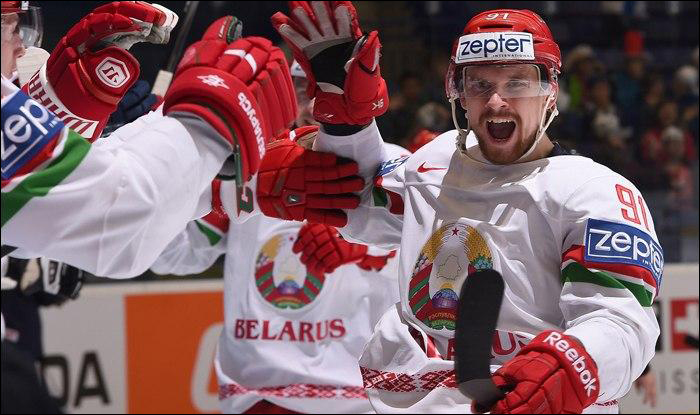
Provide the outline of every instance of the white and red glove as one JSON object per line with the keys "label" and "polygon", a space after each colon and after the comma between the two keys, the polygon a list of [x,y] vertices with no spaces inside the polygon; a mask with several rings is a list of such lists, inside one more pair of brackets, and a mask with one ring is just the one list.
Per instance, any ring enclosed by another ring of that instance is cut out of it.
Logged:
{"label": "white and red glove", "polygon": [[[546,331],[539,334],[514,357],[495,372],[492,377],[494,382],[498,387],[507,392],[505,397],[490,408],[490,413],[580,413],[587,407],[594,403],[598,397],[600,385],[596,363],[577,339],[557,331]],[[473,406],[474,413],[483,412],[484,408]]]}
{"label": "white and red glove", "polygon": [[358,207],[360,200],[358,196],[351,193],[361,191],[365,185],[363,179],[357,176],[358,167],[357,163],[340,158],[333,154],[314,151],[306,148],[298,143],[311,143],[318,131],[318,126],[300,127],[292,132],[296,141],[291,141],[287,135],[268,145],[258,172],[256,194],[259,207],[265,215],[286,220],[308,221],[339,227],[345,226],[348,216],[340,209],[354,209]]}
{"label": "white and red glove", "polygon": [[313,2],[289,1],[290,17],[280,12],[272,16],[272,24],[291,48],[294,56],[306,73],[308,78],[307,96],[315,99],[313,115],[316,120],[323,123],[362,126],[369,124],[373,118],[382,114],[388,109],[389,99],[386,84],[380,73],[379,61],[381,45],[376,30],[364,36],[359,26],[356,10],[350,1]]}
{"label": "white and red glove", "polygon": [[227,16],[218,20],[210,26],[202,40],[195,43],[186,50],[164,99],[163,114],[187,113],[196,115],[211,125],[223,138],[236,156],[239,179],[246,182],[257,171],[267,142],[277,135],[284,134],[296,118],[296,99],[288,65],[282,51],[265,38],[257,37],[247,37],[234,40],[229,35],[232,31],[232,26],[238,24],[237,19]]}
{"label": "white and red glove", "polygon": [[23,88],[30,96],[41,103],[58,116],[67,126],[88,139],[93,140],[98,138],[110,115],[114,112],[123,96],[138,79],[140,71],[138,61],[127,51],[135,42],[146,42],[160,44],[167,43],[171,32],[178,20],[177,15],[163,6],[141,2],[123,1],[114,2],[98,7],[72,27],[53,50],[48,60]]}

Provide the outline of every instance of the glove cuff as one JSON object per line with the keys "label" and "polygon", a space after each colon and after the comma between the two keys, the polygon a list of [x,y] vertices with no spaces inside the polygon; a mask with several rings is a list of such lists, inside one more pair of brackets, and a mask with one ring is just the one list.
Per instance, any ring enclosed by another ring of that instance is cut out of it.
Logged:
{"label": "glove cuff", "polygon": [[[261,154],[264,154],[264,139],[268,134],[258,117],[261,113],[256,99],[249,93],[246,85],[238,78],[220,69],[204,67],[192,67],[177,74],[164,99],[164,115],[176,111],[191,112],[208,122],[227,142],[233,151],[239,147],[242,154],[242,174],[245,179],[257,171]],[[231,102],[232,95],[236,97],[236,102]],[[258,145],[250,145],[253,139]]]}

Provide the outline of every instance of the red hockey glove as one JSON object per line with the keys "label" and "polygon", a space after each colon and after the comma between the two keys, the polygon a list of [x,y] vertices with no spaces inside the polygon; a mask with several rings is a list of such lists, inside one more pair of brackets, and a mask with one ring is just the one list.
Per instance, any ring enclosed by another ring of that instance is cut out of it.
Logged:
{"label": "red hockey glove", "polygon": [[183,112],[196,115],[208,122],[227,142],[240,162],[237,180],[248,181],[257,170],[267,141],[289,128],[296,116],[296,99],[287,62],[282,51],[265,38],[257,37],[241,38],[230,43],[231,25],[237,24],[237,20],[229,16],[217,20],[208,30],[203,39],[190,46],[179,64],[172,83],[164,99],[164,114]]}
{"label": "red hockey glove", "polygon": [[[317,152],[305,148],[296,142],[283,138],[268,145],[258,173],[256,194],[259,207],[265,215],[282,219],[302,221],[306,219],[312,222],[323,223],[333,226],[342,227],[347,223],[347,215],[340,209],[356,209],[359,205],[359,196],[350,193],[362,191],[365,182],[358,175],[358,165],[354,162],[344,161],[333,154]],[[298,142],[311,142],[319,127],[303,127],[294,131]]]}
{"label": "red hockey glove", "polygon": [[223,206],[221,198],[221,187],[222,181],[218,179],[212,180],[212,204],[211,202],[212,211],[201,219],[213,225],[218,229],[222,230],[224,233],[227,232],[230,224],[230,219]]}
{"label": "red hockey glove", "polygon": [[136,42],[146,42],[160,44],[167,43],[171,32],[178,20],[177,15],[163,6],[141,2],[122,1],[110,3],[97,8],[71,28],[54,49],[45,65],[35,74],[23,88],[31,96],[57,115],[68,127],[91,140],[98,138],[108,119],[124,95],[139,78],[139,64],[127,50]]}
{"label": "red hockey glove", "polygon": [[394,257],[397,251],[392,251],[387,255],[379,256],[367,255],[359,262],[356,264],[362,269],[368,271],[372,271],[377,272],[382,270],[386,265],[389,259]]}
{"label": "red hockey glove", "polygon": [[272,16],[272,24],[291,48],[295,58],[303,68],[308,78],[307,95],[311,98],[315,97],[314,118],[321,123],[334,124],[365,125],[370,123],[374,117],[381,115],[388,109],[389,99],[386,84],[380,73],[379,61],[381,47],[377,30],[363,36],[354,6],[349,1],[316,2],[290,1],[289,5],[291,12],[289,17],[280,12]]}
{"label": "red hockey glove", "polygon": [[294,253],[301,253],[301,261],[311,273],[316,275],[328,273],[332,273],[337,267],[349,263],[355,263],[365,259],[368,247],[364,245],[351,243],[344,240],[339,234],[337,230],[333,227],[321,224],[305,224],[300,230],[297,239],[292,248]]}
{"label": "red hockey glove", "polygon": [[502,389],[508,391],[504,399],[497,402],[491,409],[491,413],[580,413],[587,407],[595,402],[598,396],[600,384],[596,364],[579,341],[558,331],[546,331],[539,334],[512,359],[493,374],[494,383]]}

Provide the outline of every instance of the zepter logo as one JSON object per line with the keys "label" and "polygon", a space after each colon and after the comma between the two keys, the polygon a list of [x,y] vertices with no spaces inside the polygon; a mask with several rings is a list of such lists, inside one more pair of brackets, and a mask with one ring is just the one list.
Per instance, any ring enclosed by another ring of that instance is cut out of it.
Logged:
{"label": "zepter logo", "polygon": [[297,231],[275,235],[266,242],[261,249],[256,260],[255,269],[255,281],[258,291],[265,300],[276,308],[294,310],[301,309],[315,300],[324,286],[325,276],[310,273],[300,261],[298,256],[292,252],[292,246],[297,237]]}
{"label": "zepter logo", "polygon": [[8,180],[28,166],[36,165],[51,155],[50,146],[55,144],[64,126],[58,118],[39,103],[31,98],[21,91],[17,91],[13,96],[3,103],[2,134],[2,180]]}
{"label": "zepter logo", "polygon": [[462,285],[468,276],[476,271],[493,268],[493,256],[484,238],[472,227],[460,222],[453,222],[442,226],[431,236],[422,249],[414,267],[409,287],[409,305],[414,316],[430,329],[439,331],[446,330],[453,333],[455,327],[458,298],[458,294]]}
{"label": "zepter logo", "polygon": [[587,223],[585,242],[586,243],[585,260],[593,262],[614,263],[620,263],[638,266],[650,271],[656,281],[657,286],[661,285],[664,263],[663,249],[654,239],[651,235],[635,227],[620,223],[594,219],[589,219]]}
{"label": "zepter logo", "polygon": [[112,57],[107,57],[96,67],[96,73],[99,79],[106,85],[113,88],[118,88],[126,84],[131,77],[131,75],[125,63]]}
{"label": "zepter logo", "polygon": [[485,33],[468,34],[461,37],[458,42],[458,49],[455,58],[455,63],[460,64],[474,61],[478,62],[491,61],[514,60],[534,60],[535,58],[532,34],[528,33],[508,32],[489,32]]}

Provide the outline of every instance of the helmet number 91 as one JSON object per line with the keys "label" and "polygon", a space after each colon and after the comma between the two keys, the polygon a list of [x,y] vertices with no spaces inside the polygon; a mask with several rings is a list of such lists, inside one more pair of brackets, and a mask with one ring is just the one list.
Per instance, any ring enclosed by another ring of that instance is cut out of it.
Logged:
{"label": "helmet number 91", "polygon": [[[491,13],[484,18],[487,20],[494,20],[498,18],[500,14],[501,13]],[[509,13],[503,13],[503,16],[502,19],[507,21]]]}

